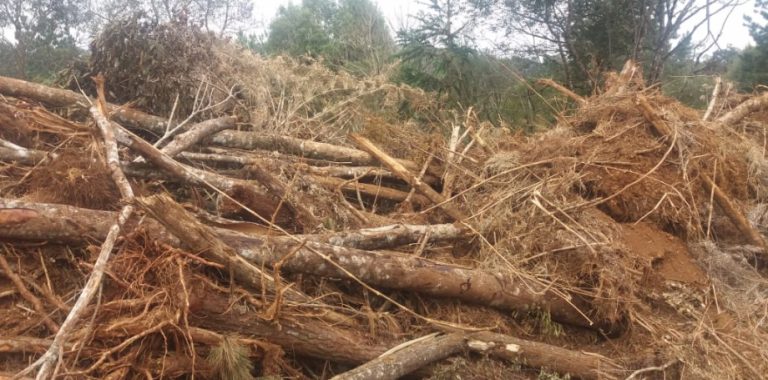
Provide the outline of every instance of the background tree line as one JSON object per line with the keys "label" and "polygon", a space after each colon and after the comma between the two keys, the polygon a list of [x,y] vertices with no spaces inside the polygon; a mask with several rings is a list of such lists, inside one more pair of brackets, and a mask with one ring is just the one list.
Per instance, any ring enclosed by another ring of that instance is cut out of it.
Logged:
{"label": "background tree line", "polygon": [[[263,34],[248,33],[254,3],[248,0],[5,0],[0,7],[0,26],[5,32],[0,40],[0,74],[47,82],[74,60],[87,54],[84,43],[108,21],[139,12],[154,22],[185,22],[222,37],[231,37],[251,49],[265,55],[278,54],[315,57],[336,70],[345,70],[357,75],[387,75],[389,79],[435,92],[448,107],[461,111],[473,106],[480,117],[497,125],[532,128],[555,108],[562,107],[548,101],[547,91],[529,80],[536,77],[552,77],[584,95],[599,91],[602,71],[619,69],[628,58],[641,62],[647,82],[661,84],[665,92],[695,106],[705,103],[712,75],[724,75],[748,92],[768,82],[768,1],[756,0],[756,16],[745,20],[730,19],[728,23],[747,22],[755,44],[741,51],[719,45],[718,40],[725,25],[713,25],[712,15],[727,15],[744,0],[430,0],[423,2],[422,10],[409,18],[407,25],[394,30],[372,0],[305,0],[280,8]],[[489,32],[500,38],[493,46],[476,42],[476,35]],[[694,39],[695,31],[705,31],[705,38]]]}

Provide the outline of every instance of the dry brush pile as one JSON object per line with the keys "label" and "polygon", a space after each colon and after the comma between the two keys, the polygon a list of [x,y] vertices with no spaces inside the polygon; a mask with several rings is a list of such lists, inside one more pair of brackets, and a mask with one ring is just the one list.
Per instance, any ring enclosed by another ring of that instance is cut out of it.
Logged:
{"label": "dry brush pile", "polygon": [[[530,136],[500,134],[476,120],[471,110],[462,118],[448,113],[421,91],[387,83],[386,78],[360,79],[332,72],[317,62],[258,57],[193,30],[142,25],[132,19],[109,29],[94,43],[92,61],[75,82],[91,95],[0,77],[0,239],[4,243],[0,257],[0,374],[19,377],[124,378],[187,377],[237,379],[264,377],[361,379],[412,376],[420,378],[759,378],[768,371],[768,285],[765,280],[766,176],[764,125],[753,111],[766,108],[765,95],[731,105],[717,92],[706,117],[646,87],[631,61],[621,73],[609,74],[603,93],[584,99],[549,81],[575,103],[550,130]],[[163,56],[175,40],[180,54],[197,59],[178,63]]]}

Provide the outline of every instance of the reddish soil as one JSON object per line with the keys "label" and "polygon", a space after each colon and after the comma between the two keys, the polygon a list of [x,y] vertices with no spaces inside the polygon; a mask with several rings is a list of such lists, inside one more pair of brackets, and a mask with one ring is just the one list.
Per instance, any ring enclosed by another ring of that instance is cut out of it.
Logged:
{"label": "reddish soil", "polygon": [[632,253],[641,258],[646,258],[657,275],[667,281],[672,281],[704,287],[708,284],[707,276],[691,257],[684,242],[677,237],[660,230],[649,224],[640,223],[638,224],[622,224],[623,236],[623,243],[629,248]]}

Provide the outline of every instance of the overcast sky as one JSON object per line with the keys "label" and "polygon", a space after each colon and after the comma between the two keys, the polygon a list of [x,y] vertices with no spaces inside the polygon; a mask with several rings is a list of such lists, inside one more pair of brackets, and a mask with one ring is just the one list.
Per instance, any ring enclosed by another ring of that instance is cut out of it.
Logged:
{"label": "overcast sky", "polygon": [[[753,13],[754,0],[741,0],[745,3],[737,7],[729,16],[724,13],[714,16],[710,22],[712,35],[717,35],[725,22],[725,27],[719,40],[719,45],[724,48],[730,45],[741,48],[754,43],[749,35],[748,30],[744,25],[743,16]],[[393,29],[397,30],[408,22],[409,15],[415,14],[423,7],[418,0],[372,0],[377,3]],[[302,0],[255,0],[254,10],[257,23],[262,27],[258,29],[264,30],[274,16],[281,5],[300,4]],[[492,46],[494,37],[486,33],[478,38],[478,43],[482,46]],[[707,34],[706,28],[700,28],[695,37],[698,39],[705,38]],[[692,20],[688,29],[699,20]]]}

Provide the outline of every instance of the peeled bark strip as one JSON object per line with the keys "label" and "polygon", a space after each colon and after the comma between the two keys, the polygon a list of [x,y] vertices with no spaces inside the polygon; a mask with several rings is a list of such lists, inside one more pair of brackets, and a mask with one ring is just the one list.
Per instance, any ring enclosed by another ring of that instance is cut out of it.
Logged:
{"label": "peeled bark strip", "polygon": [[468,218],[459,210],[447,204],[446,198],[437,192],[417,177],[401,164],[375,145],[370,140],[358,135],[350,135],[350,138],[360,147],[376,158],[380,162],[391,171],[399,176],[418,191],[440,207],[444,211],[456,221],[463,221]]}
{"label": "peeled bark strip", "polygon": [[[607,333],[614,333],[624,328],[618,324],[605,321],[593,321],[592,325],[579,311],[589,314],[590,306],[585,300],[576,297],[569,303],[557,295],[531,284],[524,284],[509,275],[459,267],[422,258],[401,254],[376,252],[340,247],[314,242],[307,242],[305,247],[297,251],[282,264],[281,268],[290,272],[337,278],[350,278],[347,274],[341,271],[315,252],[319,252],[371,286],[415,292],[443,298],[454,298],[503,310],[517,310],[526,311],[540,309],[550,312],[553,320],[577,326],[600,329]],[[9,201],[0,201],[0,205],[14,205],[27,208],[24,212],[29,214],[17,228],[0,228],[0,238],[43,240],[68,236],[80,229],[75,226],[91,223],[98,226],[105,223],[94,219],[105,216],[105,212],[69,207],[70,214],[63,214],[60,206]],[[218,228],[217,233],[224,243],[235,249],[242,257],[258,265],[272,266],[289,253],[294,251],[299,243],[292,239],[284,237],[267,239]],[[71,223],[51,223],[48,210],[53,210]],[[107,217],[114,214],[106,213]]]}
{"label": "peeled bark strip", "polygon": [[754,97],[742,103],[732,110],[719,118],[716,121],[725,125],[733,125],[741,121],[752,113],[764,108],[768,107],[768,92],[766,92],[761,95]]}
{"label": "peeled bark strip", "polygon": [[428,243],[442,242],[466,238],[470,232],[464,228],[453,224],[423,225],[398,224],[357,230],[344,231],[328,235],[308,235],[298,236],[300,239],[326,243],[337,246],[367,250],[389,249],[420,242],[426,237]]}
{"label": "peeled bark strip", "polygon": [[175,156],[198,143],[207,137],[221,131],[235,127],[236,117],[226,116],[201,122],[191,126],[187,131],[178,135],[169,143],[160,150],[171,158]]}
{"label": "peeled bark strip", "polygon": [[396,380],[425,366],[460,352],[464,349],[465,336],[458,334],[449,334],[440,336],[432,336],[409,345],[390,353],[385,354],[354,369],[331,378],[331,380],[368,380],[372,379],[383,380]]}
{"label": "peeled bark strip", "polygon": [[[73,91],[55,88],[22,80],[0,76],[0,94],[16,97],[29,98],[56,107],[70,107],[74,106],[84,109],[89,109],[90,103],[86,97]],[[163,118],[145,113],[140,111],[111,104],[108,104],[109,112],[113,113],[115,120],[128,126],[147,130],[159,134],[163,134],[166,128],[167,120]]]}
{"label": "peeled bark strip", "polygon": [[[229,131],[223,131],[212,137],[212,143],[232,148],[251,149],[261,149],[271,151],[278,151],[304,157],[343,163],[356,166],[372,165],[377,163],[376,159],[366,152],[356,149],[324,143],[284,136],[267,136],[253,132]],[[418,170],[418,165],[411,161],[405,160],[398,160],[402,165],[412,170]]]}

